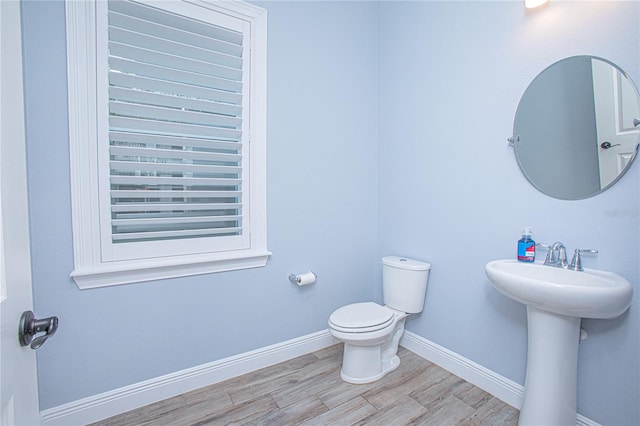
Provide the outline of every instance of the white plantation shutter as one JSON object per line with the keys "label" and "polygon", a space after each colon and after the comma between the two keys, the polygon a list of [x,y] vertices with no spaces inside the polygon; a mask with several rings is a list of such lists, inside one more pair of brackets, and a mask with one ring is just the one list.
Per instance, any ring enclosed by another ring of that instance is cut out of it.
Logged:
{"label": "white plantation shutter", "polygon": [[240,1],[118,0],[106,1],[66,2],[67,21],[72,199],[74,215],[74,278],[81,288],[260,266],[264,266],[270,253],[266,250],[265,142],[266,106],[266,10]]}
{"label": "white plantation shutter", "polygon": [[[117,244],[243,236],[245,217],[243,175],[245,137],[243,130],[244,97],[243,92],[246,61],[244,57],[244,34],[197,19],[131,1],[116,0],[108,2],[108,95],[109,183],[111,244]],[[131,251],[115,248],[104,251],[118,258],[121,251],[127,258]],[[166,245],[158,251],[148,244],[144,252],[164,254]],[[240,247],[247,238],[235,238]],[[189,246],[195,251],[201,250],[189,240]],[[140,251],[139,243],[131,250]],[[168,251],[182,252],[183,248]]]}

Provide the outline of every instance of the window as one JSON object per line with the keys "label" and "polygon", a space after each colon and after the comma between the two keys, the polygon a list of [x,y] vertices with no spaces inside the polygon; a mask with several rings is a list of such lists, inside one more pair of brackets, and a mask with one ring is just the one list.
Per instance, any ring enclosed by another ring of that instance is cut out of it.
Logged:
{"label": "window", "polygon": [[269,255],[266,244],[266,10],[240,1],[116,1],[66,2],[71,174],[74,257],[73,277],[79,287],[86,288],[246,268],[264,266]]}

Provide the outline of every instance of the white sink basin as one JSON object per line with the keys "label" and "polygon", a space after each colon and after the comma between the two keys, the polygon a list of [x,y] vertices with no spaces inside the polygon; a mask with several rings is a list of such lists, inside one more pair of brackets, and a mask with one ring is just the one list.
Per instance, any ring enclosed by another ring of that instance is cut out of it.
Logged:
{"label": "white sink basin", "polygon": [[486,273],[496,289],[508,297],[531,307],[561,315],[583,318],[612,318],[620,315],[630,306],[633,290],[631,284],[623,277],[615,273],[589,269],[582,271],[575,271],[547,266],[540,263],[526,263],[511,259],[490,261],[485,268]]}

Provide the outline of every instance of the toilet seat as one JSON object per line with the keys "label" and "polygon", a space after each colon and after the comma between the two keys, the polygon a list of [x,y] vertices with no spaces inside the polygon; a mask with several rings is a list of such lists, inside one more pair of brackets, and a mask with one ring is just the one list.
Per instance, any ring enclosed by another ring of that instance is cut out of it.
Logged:
{"label": "toilet seat", "polygon": [[329,324],[332,329],[345,333],[366,333],[381,330],[394,325],[394,317],[395,312],[389,308],[377,304],[372,302],[362,302],[343,306],[332,313],[329,319]]}

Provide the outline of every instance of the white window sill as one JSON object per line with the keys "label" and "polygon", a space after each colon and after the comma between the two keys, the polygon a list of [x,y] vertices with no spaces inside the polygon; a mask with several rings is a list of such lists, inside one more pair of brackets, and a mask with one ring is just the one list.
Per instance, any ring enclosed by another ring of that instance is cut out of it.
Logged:
{"label": "white window sill", "polygon": [[121,262],[105,263],[90,268],[76,269],[70,274],[80,289],[86,289],[171,278],[260,267],[264,267],[271,253],[267,251],[248,251],[239,254],[230,252],[214,255],[203,255]]}

